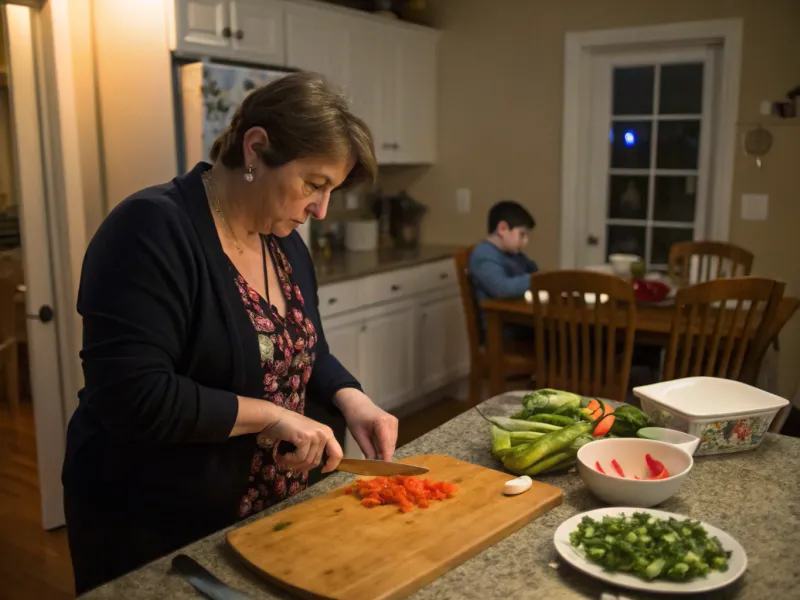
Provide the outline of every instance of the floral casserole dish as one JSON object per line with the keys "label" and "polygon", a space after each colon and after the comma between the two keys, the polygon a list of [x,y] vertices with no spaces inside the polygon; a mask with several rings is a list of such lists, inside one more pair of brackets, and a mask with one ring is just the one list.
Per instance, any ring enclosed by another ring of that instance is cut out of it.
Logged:
{"label": "floral casserole dish", "polygon": [[708,377],[692,377],[634,388],[633,392],[641,401],[643,411],[651,418],[655,425],[691,434],[700,439],[700,444],[694,455],[699,456],[738,452],[757,448],[778,411],[789,404],[787,400],[746,384],[731,380]]}

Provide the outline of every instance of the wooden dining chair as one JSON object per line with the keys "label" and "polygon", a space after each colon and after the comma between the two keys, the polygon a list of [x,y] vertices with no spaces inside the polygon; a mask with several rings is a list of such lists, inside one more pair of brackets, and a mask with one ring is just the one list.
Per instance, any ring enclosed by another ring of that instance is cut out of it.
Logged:
{"label": "wooden dining chair", "polygon": [[[484,341],[481,336],[480,323],[480,313],[471,276],[468,269],[469,258],[475,246],[470,246],[454,253],[454,258],[465,318],[468,340],[470,347],[469,403],[474,406],[480,402],[484,382],[489,376],[489,363]],[[504,378],[519,376],[528,378],[534,373],[535,365],[533,347],[533,339],[530,344],[518,343],[509,343],[504,346],[503,357],[503,368]]]}
{"label": "wooden dining chair", "polygon": [[739,278],[718,279],[681,289],[676,295],[674,315],[662,379],[667,380],[701,375],[731,379],[754,384],[771,338],[779,304],[786,284],[770,279],[743,277]]}
{"label": "wooden dining chair", "polygon": [[0,373],[2,385],[0,389],[0,397],[4,397],[9,404],[12,416],[16,417],[19,410],[19,370],[18,347],[15,331],[16,327],[15,318],[15,298],[16,286],[13,279],[0,273]]}
{"label": "wooden dining chair", "polygon": [[583,270],[568,270],[537,273],[531,277],[536,348],[537,387],[561,389],[587,396],[625,401],[631,368],[636,322],[636,305],[634,291],[630,283],[616,276]]}
{"label": "wooden dining chair", "polygon": [[680,285],[689,285],[726,277],[750,276],[755,256],[746,249],[726,242],[704,241],[687,241],[671,245],[668,262],[669,276]]}

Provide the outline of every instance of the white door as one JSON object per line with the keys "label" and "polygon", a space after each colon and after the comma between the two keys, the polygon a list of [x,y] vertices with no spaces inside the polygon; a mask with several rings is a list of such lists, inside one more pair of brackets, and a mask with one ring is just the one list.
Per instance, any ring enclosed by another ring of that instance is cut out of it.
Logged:
{"label": "white door", "polygon": [[229,6],[230,0],[176,0],[175,7],[176,13],[177,45],[180,50],[202,52],[213,48],[215,54],[230,48],[232,35]]}
{"label": "white door", "polygon": [[60,476],[64,456],[65,438],[65,418],[61,384],[62,370],[55,319],[74,311],[74,306],[54,307],[53,273],[50,243],[53,224],[47,220],[52,208],[48,206],[44,176],[46,169],[42,144],[43,129],[39,115],[46,96],[37,83],[37,60],[32,21],[38,16],[29,8],[17,5],[2,5],[2,14],[8,61],[15,177],[20,209],[20,224],[25,285],[25,304],[29,360],[43,524],[47,530],[64,524],[63,497]]}
{"label": "white door", "polygon": [[599,55],[592,60],[591,108],[587,143],[588,169],[582,192],[584,208],[577,224],[578,261],[580,266],[603,264],[611,253],[627,253],[640,255],[650,269],[666,269],[670,246],[676,242],[705,238],[708,206],[715,77],[713,51],[709,48],[671,49],[658,52]]}
{"label": "white door", "polygon": [[392,409],[412,397],[416,390],[415,371],[415,347],[414,308],[409,306],[388,309],[385,314],[378,314],[364,320],[359,345],[359,370],[364,391],[372,398],[374,402],[386,410]]}
{"label": "white door", "polygon": [[423,164],[436,162],[436,151],[437,55],[436,51],[437,39],[429,35],[400,32],[395,36],[394,53],[394,68],[396,72],[395,92],[397,97],[395,116],[395,143],[397,144],[394,161],[403,164]]}
{"label": "white door", "polygon": [[230,5],[233,55],[238,59],[246,60],[269,65],[281,66],[285,64],[283,11],[281,3],[275,0],[231,0]]}
{"label": "white door", "polygon": [[302,5],[286,4],[286,66],[322,74],[335,86],[346,92],[349,83],[350,61],[350,38],[348,34],[347,21],[328,11]]}

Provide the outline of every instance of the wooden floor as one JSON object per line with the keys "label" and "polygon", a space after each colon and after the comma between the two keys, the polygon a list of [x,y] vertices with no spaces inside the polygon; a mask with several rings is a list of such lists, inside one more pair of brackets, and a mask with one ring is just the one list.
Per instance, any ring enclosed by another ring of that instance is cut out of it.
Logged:
{"label": "wooden floor", "polygon": [[[17,419],[12,419],[6,404],[0,405],[0,600],[59,600],[74,598],[73,582],[65,528],[50,532],[43,531],[40,522],[40,499],[37,474],[34,421],[30,402],[23,402]],[[400,419],[398,448],[451,419],[470,407],[464,402],[449,397]]]}
{"label": "wooden floor", "polygon": [[41,528],[40,500],[36,460],[35,433],[31,402],[22,402],[16,419],[11,418],[7,404],[0,405],[0,600],[58,600],[74,598],[73,582],[65,528],[49,533]]}

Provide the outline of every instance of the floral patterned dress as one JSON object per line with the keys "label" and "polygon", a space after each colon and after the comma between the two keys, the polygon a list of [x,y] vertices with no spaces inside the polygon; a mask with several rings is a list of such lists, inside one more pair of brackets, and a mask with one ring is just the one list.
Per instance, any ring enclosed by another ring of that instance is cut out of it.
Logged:
{"label": "floral patterned dress", "polygon": [[[263,398],[283,408],[304,414],[305,392],[313,367],[317,334],[312,323],[305,315],[303,298],[299,287],[292,282],[292,269],[274,237],[263,238],[265,260],[272,260],[286,303],[285,317],[281,316],[273,305],[260,296],[234,267],[235,281],[251,321],[258,335],[261,365],[263,372]],[[278,443],[262,434],[258,434],[256,449],[252,458],[247,492],[240,502],[239,517],[244,518],[303,490],[308,484],[308,473],[296,473],[276,465]]]}

